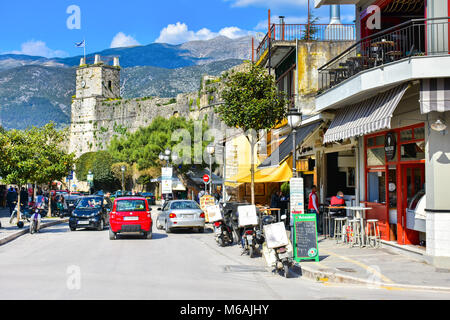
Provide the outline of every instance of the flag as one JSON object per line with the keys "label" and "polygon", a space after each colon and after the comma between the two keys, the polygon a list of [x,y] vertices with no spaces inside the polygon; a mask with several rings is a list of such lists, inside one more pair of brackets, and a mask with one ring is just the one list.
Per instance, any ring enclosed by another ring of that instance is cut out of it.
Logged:
{"label": "flag", "polygon": [[83,40],[83,41],[79,43],[75,43],[75,46],[78,48],[84,48],[85,46],[85,40]]}

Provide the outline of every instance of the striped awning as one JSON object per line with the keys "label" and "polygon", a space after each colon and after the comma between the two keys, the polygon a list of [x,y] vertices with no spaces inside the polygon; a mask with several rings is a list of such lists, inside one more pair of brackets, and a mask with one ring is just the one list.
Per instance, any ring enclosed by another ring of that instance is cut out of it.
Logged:
{"label": "striped awning", "polygon": [[[292,153],[293,147],[293,133],[291,133],[275,151],[257,168],[261,169],[273,167],[277,167]],[[305,139],[313,133],[323,122],[319,121],[302,126],[297,129],[296,138],[296,146],[301,145]]]}
{"label": "striped awning", "polygon": [[421,82],[421,95],[420,99],[421,109],[421,113],[424,114],[434,111],[441,112],[450,111],[450,78],[438,78],[434,79],[423,79]]}
{"label": "striped awning", "polygon": [[328,143],[347,139],[353,137],[361,136],[375,132],[384,129],[389,129],[391,126],[391,119],[394,112],[404,94],[408,88],[408,84],[404,84],[375,96],[359,103],[348,106],[338,110],[335,118],[332,122],[324,137],[324,143]]}

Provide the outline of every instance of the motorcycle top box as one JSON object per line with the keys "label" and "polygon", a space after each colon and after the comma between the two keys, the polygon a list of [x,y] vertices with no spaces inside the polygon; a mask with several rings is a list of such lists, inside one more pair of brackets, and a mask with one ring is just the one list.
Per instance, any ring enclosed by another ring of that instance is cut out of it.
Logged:
{"label": "motorcycle top box", "polygon": [[264,232],[267,244],[268,249],[273,249],[283,247],[288,245],[289,243],[288,237],[286,231],[285,226],[286,225],[282,222],[273,224],[265,225],[264,228]]}
{"label": "motorcycle top box", "polygon": [[256,208],[257,207],[253,205],[250,205],[246,206],[240,206],[238,207],[239,223],[239,227],[253,226],[257,226],[258,224],[258,218]]}

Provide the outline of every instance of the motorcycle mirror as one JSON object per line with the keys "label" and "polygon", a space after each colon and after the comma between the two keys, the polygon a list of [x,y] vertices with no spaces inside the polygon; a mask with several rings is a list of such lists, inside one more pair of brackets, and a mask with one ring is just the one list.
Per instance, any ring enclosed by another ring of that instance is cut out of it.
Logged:
{"label": "motorcycle mirror", "polygon": [[286,220],[287,218],[287,216],[286,215],[282,215],[281,218],[281,220]]}

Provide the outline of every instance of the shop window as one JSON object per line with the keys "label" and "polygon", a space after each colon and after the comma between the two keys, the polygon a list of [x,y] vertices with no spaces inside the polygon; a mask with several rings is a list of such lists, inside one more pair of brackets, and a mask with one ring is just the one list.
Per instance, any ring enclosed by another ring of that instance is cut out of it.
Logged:
{"label": "shop window", "polygon": [[384,147],[379,147],[381,148],[377,148],[369,149],[367,151],[367,164],[372,167],[375,166],[384,166],[385,164],[385,152]]}
{"label": "shop window", "polygon": [[390,208],[396,208],[397,206],[397,173],[396,169],[389,169],[389,179],[388,183],[389,197],[389,204]]}
{"label": "shop window", "polygon": [[401,145],[401,160],[403,161],[424,160],[425,158],[425,143],[426,142],[422,141],[420,142],[405,144]]}
{"label": "shop window", "polygon": [[407,130],[401,131],[400,136],[401,143],[402,142],[413,140],[413,131],[414,130],[411,129]]}
{"label": "shop window", "polygon": [[384,135],[379,136],[373,137],[368,139],[368,147],[381,146],[385,145],[384,144]]}
{"label": "shop window", "polygon": [[386,176],[385,172],[368,172],[368,201],[374,203],[380,203],[385,204],[386,200]]}
{"label": "shop window", "polygon": [[423,127],[419,127],[421,128],[415,128],[414,131],[414,139],[417,140],[424,140],[425,138],[425,128]]}

